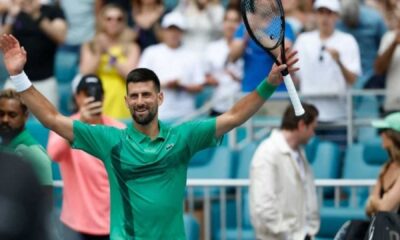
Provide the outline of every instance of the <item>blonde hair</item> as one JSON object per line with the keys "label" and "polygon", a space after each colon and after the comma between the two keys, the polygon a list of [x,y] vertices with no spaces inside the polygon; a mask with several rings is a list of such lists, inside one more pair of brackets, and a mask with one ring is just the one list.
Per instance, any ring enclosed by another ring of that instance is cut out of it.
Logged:
{"label": "blonde hair", "polygon": [[5,89],[0,91],[0,100],[3,99],[11,99],[15,100],[19,102],[22,110],[23,110],[24,113],[26,113],[28,109],[27,107],[22,101],[18,93],[13,89]]}

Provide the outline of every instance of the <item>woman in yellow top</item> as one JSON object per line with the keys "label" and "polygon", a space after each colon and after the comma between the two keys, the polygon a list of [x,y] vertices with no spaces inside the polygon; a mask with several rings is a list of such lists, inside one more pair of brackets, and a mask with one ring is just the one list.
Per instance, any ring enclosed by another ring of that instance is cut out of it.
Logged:
{"label": "woman in yellow top", "polygon": [[138,61],[140,54],[140,50],[138,46],[134,41],[135,37],[135,33],[127,27],[127,17],[125,12],[120,6],[112,4],[107,4],[101,10],[98,19],[98,27],[96,35],[93,40],[83,45],[81,51],[80,73],[85,74],[97,74],[102,81],[104,91],[105,89],[103,111],[105,115],[115,118],[122,119],[130,118],[130,114],[125,105],[124,96],[126,95],[125,82],[125,78],[128,73],[137,66]]}

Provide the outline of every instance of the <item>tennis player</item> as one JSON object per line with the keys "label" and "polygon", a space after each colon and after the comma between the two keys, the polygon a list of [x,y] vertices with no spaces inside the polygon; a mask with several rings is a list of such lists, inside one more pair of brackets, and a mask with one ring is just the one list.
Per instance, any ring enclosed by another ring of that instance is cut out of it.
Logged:
{"label": "tennis player", "polygon": [[266,80],[261,82],[257,89],[240,100],[227,112],[215,118],[197,121],[191,121],[178,126],[171,127],[166,125],[158,120],[158,107],[163,103],[163,94],[160,90],[160,84],[158,78],[154,72],[148,69],[141,68],[132,70],[126,78],[127,93],[125,100],[133,119],[133,124],[124,130],[102,125],[90,125],[77,120],[73,120],[60,114],[54,106],[39,92],[34,88],[23,70],[27,57],[26,51],[12,35],[3,35],[0,39],[1,49],[4,55],[4,61],[10,77],[21,97],[31,111],[43,124],[69,141],[74,148],[81,149],[102,160],[107,170],[110,183],[111,201],[111,217],[110,238],[114,240],[134,239],[139,240],[151,240],[168,239],[181,240],[185,239],[183,219],[183,200],[186,181],[188,162],[196,152],[209,147],[216,146],[222,136],[233,128],[242,124],[256,112],[273,93],[276,88],[283,80],[280,72],[286,68],[292,73],[298,70],[294,65],[297,61],[296,53],[287,49],[288,65],[274,66]]}

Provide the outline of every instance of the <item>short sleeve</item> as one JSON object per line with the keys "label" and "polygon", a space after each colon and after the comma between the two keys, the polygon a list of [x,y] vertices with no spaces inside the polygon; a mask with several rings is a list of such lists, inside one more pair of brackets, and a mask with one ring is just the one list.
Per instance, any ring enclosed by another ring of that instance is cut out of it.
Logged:
{"label": "short sleeve", "polygon": [[245,25],[242,23],[241,23],[236,30],[234,35],[234,39],[241,40],[245,37],[246,29],[245,30]]}
{"label": "short sleeve", "polygon": [[92,125],[88,124],[75,120],[73,124],[74,139],[71,145],[73,148],[82,150],[94,156],[103,161],[110,155],[111,148],[118,143],[120,134],[122,130],[113,127],[101,125]]}
{"label": "short sleeve", "polygon": [[199,151],[209,147],[213,147],[218,145],[221,139],[215,138],[216,126],[216,118],[211,118],[209,119],[189,122],[182,125],[182,131],[186,133],[187,142],[189,146],[191,154],[193,154]]}

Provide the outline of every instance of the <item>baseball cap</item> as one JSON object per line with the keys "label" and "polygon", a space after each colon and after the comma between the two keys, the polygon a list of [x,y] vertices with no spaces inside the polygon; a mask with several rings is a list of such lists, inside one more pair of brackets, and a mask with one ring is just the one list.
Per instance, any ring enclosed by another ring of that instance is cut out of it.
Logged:
{"label": "baseball cap", "polygon": [[314,9],[325,8],[337,13],[341,12],[340,11],[340,4],[339,0],[316,0],[314,4]]}
{"label": "baseball cap", "polygon": [[79,74],[73,79],[72,84],[72,89],[74,94],[75,94],[81,91],[87,91],[89,85],[93,84],[100,88],[103,93],[104,91],[101,82],[100,78],[96,75],[92,74],[83,75]]}
{"label": "baseball cap", "polygon": [[400,112],[396,112],[396,113],[389,114],[388,116],[381,120],[372,121],[372,126],[379,129],[391,129],[400,132]]}
{"label": "baseball cap", "polygon": [[163,19],[161,24],[162,28],[176,27],[182,30],[186,30],[187,26],[184,18],[182,14],[176,11],[175,11],[165,15]]}

